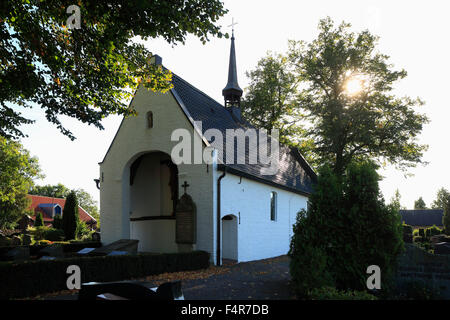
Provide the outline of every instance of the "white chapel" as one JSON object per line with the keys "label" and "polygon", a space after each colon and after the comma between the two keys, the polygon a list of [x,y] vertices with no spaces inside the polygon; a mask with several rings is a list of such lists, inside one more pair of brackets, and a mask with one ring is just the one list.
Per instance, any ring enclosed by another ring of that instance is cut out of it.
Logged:
{"label": "white chapel", "polygon": [[[214,147],[217,137],[211,137],[209,129],[214,129],[228,139],[230,129],[255,129],[240,116],[240,101],[243,91],[238,85],[236,68],[235,39],[233,34],[231,41],[228,82],[223,90],[224,104],[219,103],[174,73],[172,79],[173,88],[167,93],[155,93],[140,86],[131,102],[138,115],[133,117],[124,118],[100,166],[100,202],[102,243],[107,244],[120,239],[137,239],[139,252],[159,252],[168,253],[201,250],[209,252],[212,263],[220,265],[224,259],[240,262],[262,259],[283,255],[288,252],[297,212],[305,207],[317,176],[297,149],[281,145],[274,174],[262,174],[265,164],[248,162],[261,144],[252,145],[248,143],[243,150],[238,148],[232,149]],[[192,140],[190,154],[212,150],[210,161],[181,162],[172,156],[180,142],[174,139],[174,132],[191,132]],[[240,157],[247,162],[226,161],[232,151],[232,160]],[[162,64],[162,58],[154,56],[154,63]]]}

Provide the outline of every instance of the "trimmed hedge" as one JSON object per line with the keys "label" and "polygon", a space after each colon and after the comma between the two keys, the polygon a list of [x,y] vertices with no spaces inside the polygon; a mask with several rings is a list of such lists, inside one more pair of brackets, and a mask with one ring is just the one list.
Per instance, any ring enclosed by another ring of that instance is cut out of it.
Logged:
{"label": "trimmed hedge", "polygon": [[66,283],[68,276],[66,272],[68,265],[78,265],[81,270],[81,282],[104,282],[125,280],[168,272],[188,271],[209,268],[209,253],[202,251],[195,251],[187,253],[159,254],[145,254],[114,256],[90,257],[80,257],[51,260],[40,260],[17,263],[11,262],[0,262],[0,299],[5,299],[29,297],[44,293],[67,290]]}

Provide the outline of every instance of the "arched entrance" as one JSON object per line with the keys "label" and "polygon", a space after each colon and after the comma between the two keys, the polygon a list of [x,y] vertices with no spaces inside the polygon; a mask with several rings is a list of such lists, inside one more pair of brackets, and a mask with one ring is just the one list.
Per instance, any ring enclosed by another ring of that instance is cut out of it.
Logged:
{"label": "arched entrance", "polygon": [[230,260],[238,262],[238,218],[234,215],[227,215],[222,218],[222,259]]}
{"label": "arched entrance", "polygon": [[178,197],[178,168],[171,160],[170,156],[165,153],[157,151],[139,155],[135,160],[131,161],[130,165],[126,167],[128,179],[124,179],[123,183],[128,192],[124,192],[128,201],[125,202],[129,213],[130,239],[135,239],[139,240],[138,251],[143,252],[177,252],[178,248],[175,239],[175,211],[176,201]]}

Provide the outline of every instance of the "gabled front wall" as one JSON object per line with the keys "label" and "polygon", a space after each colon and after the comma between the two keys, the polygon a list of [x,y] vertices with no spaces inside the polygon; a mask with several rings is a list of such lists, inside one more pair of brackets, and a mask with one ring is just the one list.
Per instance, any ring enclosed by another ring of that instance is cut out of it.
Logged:
{"label": "gabled front wall", "polygon": [[[231,214],[237,216],[240,221],[238,224],[238,261],[241,262],[262,259],[288,254],[290,241],[293,231],[293,225],[295,224],[297,212],[306,207],[308,197],[251,180],[227,173],[222,180],[221,211],[221,217]],[[273,190],[277,193],[277,216],[276,221],[271,221],[270,216],[270,195]]]}
{"label": "gabled front wall", "polygon": [[[100,207],[102,223],[101,232],[103,244],[107,244],[120,239],[126,239],[130,237],[129,188],[129,165],[143,153],[155,151],[161,151],[170,155],[173,148],[179,141],[171,142],[171,134],[175,129],[184,128],[193,133],[193,127],[170,92],[164,94],[151,92],[141,87],[137,92],[132,102],[133,107],[137,110],[138,116],[128,118],[123,121],[116,135],[104,160],[100,165]],[[215,170],[205,164],[193,165],[179,164],[178,168],[179,172],[179,194],[182,195],[184,190],[181,186],[185,180],[190,186],[187,191],[192,197],[197,206],[197,242],[193,249],[207,251],[213,254],[214,232],[214,202],[213,198],[215,189],[213,183]],[[146,116],[148,111],[153,111],[153,128],[147,128],[147,120]]]}

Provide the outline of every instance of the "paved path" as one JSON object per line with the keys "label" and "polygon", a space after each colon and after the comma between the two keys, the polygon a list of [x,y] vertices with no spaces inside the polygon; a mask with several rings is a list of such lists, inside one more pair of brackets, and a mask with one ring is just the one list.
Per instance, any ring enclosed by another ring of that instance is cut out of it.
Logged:
{"label": "paved path", "polygon": [[290,278],[289,271],[289,262],[288,257],[284,256],[278,258],[242,263],[222,268],[229,268],[229,272],[212,276],[205,279],[194,279],[181,282],[185,299],[190,300],[205,300],[210,299],[214,300],[231,299],[258,299],[262,300],[267,299],[291,299],[289,288],[289,282]]}
{"label": "paved path", "polygon": [[[139,279],[157,286],[164,282],[182,280],[182,289],[186,300],[225,300],[234,299],[238,300],[255,299],[259,300],[292,299],[289,288],[289,259],[286,255],[281,257],[223,266],[221,267],[212,266],[208,269],[196,271],[186,272],[170,273],[148,277],[144,279]],[[68,295],[64,294],[40,297],[45,299],[58,300],[77,299],[77,294]]]}

